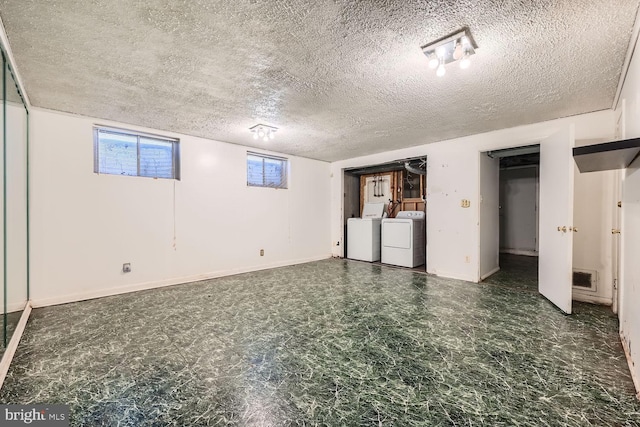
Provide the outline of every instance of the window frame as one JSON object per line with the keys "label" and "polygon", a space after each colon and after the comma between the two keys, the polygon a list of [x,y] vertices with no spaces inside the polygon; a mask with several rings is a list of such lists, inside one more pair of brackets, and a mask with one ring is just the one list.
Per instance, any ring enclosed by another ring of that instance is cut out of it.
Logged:
{"label": "window frame", "polygon": [[[180,164],[180,140],[177,138],[172,138],[160,135],[106,126],[95,125],[93,128],[94,172],[99,175],[103,174],[107,175],[126,176],[157,179],[167,179],[180,180],[181,171]],[[104,172],[100,171],[100,159],[99,155],[100,145],[100,133],[111,134],[136,138],[136,175],[127,175]],[[140,164],[141,166],[141,139],[146,139],[166,143],[171,143],[172,173],[172,177],[141,175]]]}
{"label": "window frame", "polygon": [[[246,163],[247,183],[247,187],[282,189],[288,189],[289,181],[289,158],[267,154],[247,151]],[[281,185],[278,186],[266,185],[265,164],[265,160],[271,160],[280,161],[282,164]],[[249,158],[253,156],[262,159],[262,185],[249,182],[249,164],[248,166]]]}

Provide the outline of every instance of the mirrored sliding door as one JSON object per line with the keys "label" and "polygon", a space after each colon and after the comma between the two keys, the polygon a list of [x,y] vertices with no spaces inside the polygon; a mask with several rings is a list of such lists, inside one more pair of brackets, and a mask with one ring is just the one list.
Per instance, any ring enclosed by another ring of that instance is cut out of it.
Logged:
{"label": "mirrored sliding door", "polygon": [[2,256],[0,266],[2,271],[3,289],[2,301],[3,317],[2,353],[7,345],[29,298],[28,285],[28,132],[28,113],[11,67],[2,51],[3,72],[2,91],[3,96],[2,115],[2,152],[1,171],[2,187],[1,232],[2,236],[0,252]]}

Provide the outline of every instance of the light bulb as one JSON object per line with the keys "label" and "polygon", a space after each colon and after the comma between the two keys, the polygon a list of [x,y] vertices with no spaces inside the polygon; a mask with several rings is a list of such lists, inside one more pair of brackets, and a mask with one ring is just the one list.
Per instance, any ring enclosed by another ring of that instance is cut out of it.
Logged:
{"label": "light bulb", "polygon": [[437,56],[442,59],[444,58],[446,53],[446,49],[445,46],[441,46],[436,49]]}
{"label": "light bulb", "polygon": [[269,140],[267,136],[266,135],[263,137],[263,141],[265,142],[269,142],[267,141]]}
{"label": "light bulb", "polygon": [[258,136],[260,137],[264,137],[265,135],[264,131],[263,131],[261,127],[258,131]]}
{"label": "light bulb", "polygon": [[461,69],[465,69],[469,68],[470,64],[470,62],[469,53],[467,52],[466,51],[464,56],[460,62],[460,67]]}
{"label": "light bulb", "polygon": [[436,72],[436,75],[439,77],[441,77],[445,75],[446,71],[444,65],[444,63],[441,63],[438,68]]}
{"label": "light bulb", "polygon": [[258,134],[255,132],[253,132],[253,139],[257,140],[258,138]]}
{"label": "light bulb", "polygon": [[461,58],[462,58],[464,52],[463,51],[462,45],[460,42],[456,42],[456,44],[453,55],[454,60],[458,60]]}
{"label": "light bulb", "polygon": [[275,136],[274,132],[270,132],[269,135],[269,139],[273,140],[275,137]]}
{"label": "light bulb", "polygon": [[429,58],[429,63],[428,61],[429,68],[434,69],[436,69],[439,64],[439,60],[435,54],[431,54]]}

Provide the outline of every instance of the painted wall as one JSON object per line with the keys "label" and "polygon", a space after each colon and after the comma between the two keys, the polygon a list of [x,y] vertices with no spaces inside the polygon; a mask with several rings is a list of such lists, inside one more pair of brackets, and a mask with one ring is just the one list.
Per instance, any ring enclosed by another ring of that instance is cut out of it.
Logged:
{"label": "painted wall", "polygon": [[[427,156],[427,272],[443,276],[473,281],[478,280],[479,266],[478,254],[479,242],[479,188],[478,184],[479,168],[479,152],[539,143],[543,139],[572,124],[575,128],[576,139],[606,138],[611,139],[614,133],[613,111],[608,110],[461,138],[346,160],[332,163],[331,198],[331,235],[333,254],[342,257],[342,247],[337,243],[342,241],[342,196],[343,192],[342,169],[352,167],[372,165],[409,157]],[[470,199],[471,208],[461,208],[461,199]]]}
{"label": "painted wall", "polygon": [[480,177],[479,181],[480,189],[480,220],[483,225],[480,229],[480,252],[479,256],[480,272],[480,279],[484,279],[488,277],[499,270],[499,239],[500,235],[499,222],[499,179],[500,173],[499,164],[500,160],[497,158],[492,158],[484,153],[480,153]]}
{"label": "painted wall", "polygon": [[[637,160],[626,172],[623,183],[622,218],[622,267],[620,289],[619,314],[621,335],[626,348],[630,355],[632,362],[631,369],[636,380],[636,387],[640,393],[638,378],[640,379],[640,311],[640,267],[638,260],[638,254],[640,254],[640,160]],[[640,133],[634,135],[640,138]]]}
{"label": "painted wall", "polygon": [[[581,173],[575,166],[574,197],[574,226],[578,228],[578,232],[574,233],[573,266],[574,270],[583,271],[587,270],[596,271],[598,277],[595,291],[586,291],[577,287],[573,289],[573,297],[577,300],[610,305],[612,301],[613,282],[612,259],[612,239],[617,237],[612,235],[614,206],[617,201],[614,192],[616,175],[615,171],[605,171],[586,173]],[[575,144],[580,146],[580,140]]]}
{"label": "painted wall", "polygon": [[511,168],[500,170],[500,250],[506,252],[520,254],[535,255],[537,251],[537,206],[538,166]]}
{"label": "painted wall", "polygon": [[[97,120],[33,108],[31,115],[32,167],[32,299],[35,307],[134,290],[303,262],[330,257],[329,163],[289,156],[290,164],[289,186],[287,190],[246,187],[246,147],[103,121],[97,124],[138,130],[180,138],[181,181],[95,174],[93,170],[93,126]],[[131,262],[133,272],[125,274],[120,271],[124,262]],[[265,249],[265,257],[259,255],[260,249]]]}
{"label": "painted wall", "polygon": [[[640,161],[636,160],[624,173],[622,187],[622,196],[621,271],[619,295],[619,312],[621,336],[632,360],[631,370],[635,380],[637,391],[640,392],[640,309],[640,264],[637,259],[640,252]],[[620,101],[616,109],[623,109],[623,118],[624,134],[626,138],[640,138],[640,50],[636,44],[620,96]]]}

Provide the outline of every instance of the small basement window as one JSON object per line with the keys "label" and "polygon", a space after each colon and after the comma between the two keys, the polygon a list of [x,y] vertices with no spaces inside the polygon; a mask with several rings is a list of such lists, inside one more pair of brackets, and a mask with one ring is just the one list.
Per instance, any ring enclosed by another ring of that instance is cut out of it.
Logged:
{"label": "small basement window", "polygon": [[247,186],[266,187],[284,189],[288,189],[288,159],[249,152],[247,154]]}
{"label": "small basement window", "polygon": [[94,127],[94,172],[100,174],[108,174],[173,179],[180,179],[179,168],[179,140],[175,139],[135,132],[108,128]]}

